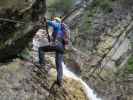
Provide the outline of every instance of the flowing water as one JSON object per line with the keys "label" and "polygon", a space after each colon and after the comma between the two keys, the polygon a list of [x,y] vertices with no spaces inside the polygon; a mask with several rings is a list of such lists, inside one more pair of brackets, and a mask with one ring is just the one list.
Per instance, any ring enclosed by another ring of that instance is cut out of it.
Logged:
{"label": "flowing water", "polygon": [[[77,76],[72,72],[68,69],[64,63],[65,62],[62,63],[63,67],[63,76],[65,76],[73,79],[80,82],[81,83],[86,94],[89,100],[103,100],[99,98],[98,98],[94,92],[81,78]],[[42,30],[38,31],[35,37],[34,39],[33,37],[33,51],[34,49],[33,57],[36,62],[38,59],[37,55],[37,51],[38,47],[43,45],[47,42],[45,41],[44,40],[44,39],[42,35]],[[55,64],[54,60],[55,61],[52,57],[52,60]]]}
{"label": "flowing water", "polygon": [[77,76],[72,72],[68,69],[64,63],[62,63],[63,67],[63,72],[64,76],[71,78],[80,82],[83,86],[83,88],[89,100],[103,100],[99,98],[95,95],[97,94],[94,94],[93,90],[80,78]]}

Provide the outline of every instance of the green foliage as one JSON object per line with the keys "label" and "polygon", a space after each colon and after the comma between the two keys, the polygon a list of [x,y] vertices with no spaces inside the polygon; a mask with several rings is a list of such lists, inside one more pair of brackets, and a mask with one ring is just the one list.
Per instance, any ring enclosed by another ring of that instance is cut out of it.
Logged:
{"label": "green foliage", "polygon": [[127,69],[129,73],[133,73],[133,56],[129,58],[128,63]]}
{"label": "green foliage", "polygon": [[111,4],[112,4],[112,0],[95,0],[92,5],[92,8],[97,7],[98,7],[106,13],[108,13],[112,11]]}
{"label": "green foliage", "polygon": [[92,26],[93,18],[101,12],[105,13],[106,14],[112,11],[111,4],[112,6],[112,0],[94,0],[91,5],[92,6],[87,7],[87,8],[82,19],[82,22],[84,26],[83,25],[81,30],[80,28],[80,31],[89,32],[91,32],[92,28]]}
{"label": "green foliage", "polygon": [[32,53],[29,48],[24,49],[19,55],[18,53],[18,56],[19,58],[24,59],[28,59],[28,60],[32,58]]}
{"label": "green foliage", "polygon": [[84,26],[83,26],[81,31],[88,32],[90,32],[92,27],[91,28],[92,25],[91,24],[93,20],[93,16],[94,17],[96,13],[96,9],[94,8],[95,9],[88,10],[86,11],[83,17],[83,20]]}
{"label": "green foliage", "polygon": [[49,11],[53,13],[53,15],[60,14],[64,14],[69,12],[72,7],[74,3],[74,0],[51,0],[53,1],[49,0],[48,4],[49,10]]}

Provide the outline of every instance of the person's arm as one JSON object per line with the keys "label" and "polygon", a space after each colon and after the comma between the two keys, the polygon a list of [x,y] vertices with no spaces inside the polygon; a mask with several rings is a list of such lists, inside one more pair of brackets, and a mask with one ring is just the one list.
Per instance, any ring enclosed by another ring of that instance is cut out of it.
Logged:
{"label": "person's arm", "polygon": [[52,21],[48,20],[47,22],[48,26],[56,27],[57,25],[55,21]]}

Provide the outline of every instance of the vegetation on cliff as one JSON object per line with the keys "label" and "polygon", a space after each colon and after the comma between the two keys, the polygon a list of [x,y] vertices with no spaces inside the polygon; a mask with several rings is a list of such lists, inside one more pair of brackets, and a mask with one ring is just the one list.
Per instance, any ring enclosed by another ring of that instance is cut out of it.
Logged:
{"label": "vegetation on cliff", "polygon": [[[133,65],[132,46],[133,34],[133,1],[131,0],[82,0],[85,2],[78,2],[79,8],[74,11],[66,20],[71,29],[71,37],[72,47],[68,51],[65,57],[67,64],[74,72],[82,77],[99,95],[101,97],[106,100],[132,100],[133,96]],[[24,100],[32,100],[34,97],[38,100],[46,99],[47,100],[87,100],[86,96],[80,83],[72,79],[65,77],[64,82],[64,88],[60,88],[55,84],[54,86],[54,80],[56,80],[56,72],[53,66],[49,74],[44,68],[37,69],[31,62],[17,59],[9,63],[1,63],[0,72],[0,98],[5,98],[8,100],[9,97],[13,99],[20,100],[24,97]],[[0,21],[0,62],[6,61],[17,57],[24,58],[30,60],[32,56],[31,47],[29,47],[29,42],[31,42],[35,32],[39,29],[38,25],[41,19],[45,15],[46,9],[46,4],[45,0],[0,0],[0,17],[13,20],[16,20],[20,22],[24,22],[26,24],[23,24],[5,21]],[[73,9],[77,7],[77,0],[47,0],[48,12],[47,10],[48,17],[52,15],[63,15],[63,16]],[[48,63],[52,63],[49,60]]]}
{"label": "vegetation on cliff", "polygon": [[[34,34],[39,28],[40,27],[36,24],[39,22],[41,16],[45,14],[46,7],[45,0],[41,1],[40,0],[32,1],[33,2],[29,1],[21,0],[22,1],[16,0],[12,0],[14,1],[5,0],[7,1],[1,0],[3,1],[0,1],[1,6],[0,7],[0,19],[1,17],[0,24],[0,57],[0,61],[4,61],[15,57],[27,46],[30,41],[32,41]],[[14,21],[15,19],[15,23]]]}
{"label": "vegetation on cliff", "polygon": [[38,68],[28,61],[23,61],[19,59],[14,59],[14,61],[5,65],[1,65],[0,70],[1,71],[0,74],[0,98],[3,100],[12,100],[10,99],[17,100],[22,100],[20,99],[27,100],[34,100],[32,99],[41,100],[81,100],[87,100],[86,94],[85,94],[82,86],[79,82],[69,78],[65,77],[64,78],[64,83],[63,87],[59,87],[59,86],[55,84],[56,76],[56,71],[54,67],[52,67],[48,74],[44,68]]}

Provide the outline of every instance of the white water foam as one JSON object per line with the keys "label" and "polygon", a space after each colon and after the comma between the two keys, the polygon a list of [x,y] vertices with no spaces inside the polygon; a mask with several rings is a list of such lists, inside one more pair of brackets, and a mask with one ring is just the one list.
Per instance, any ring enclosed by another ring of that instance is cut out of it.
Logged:
{"label": "white water foam", "polygon": [[63,75],[67,77],[71,78],[80,82],[81,84],[82,82],[83,88],[89,100],[102,100],[102,99],[97,97],[96,94],[94,94],[93,90],[80,78],[73,73],[74,72],[69,71],[69,70],[64,63],[62,63],[63,67]]}

